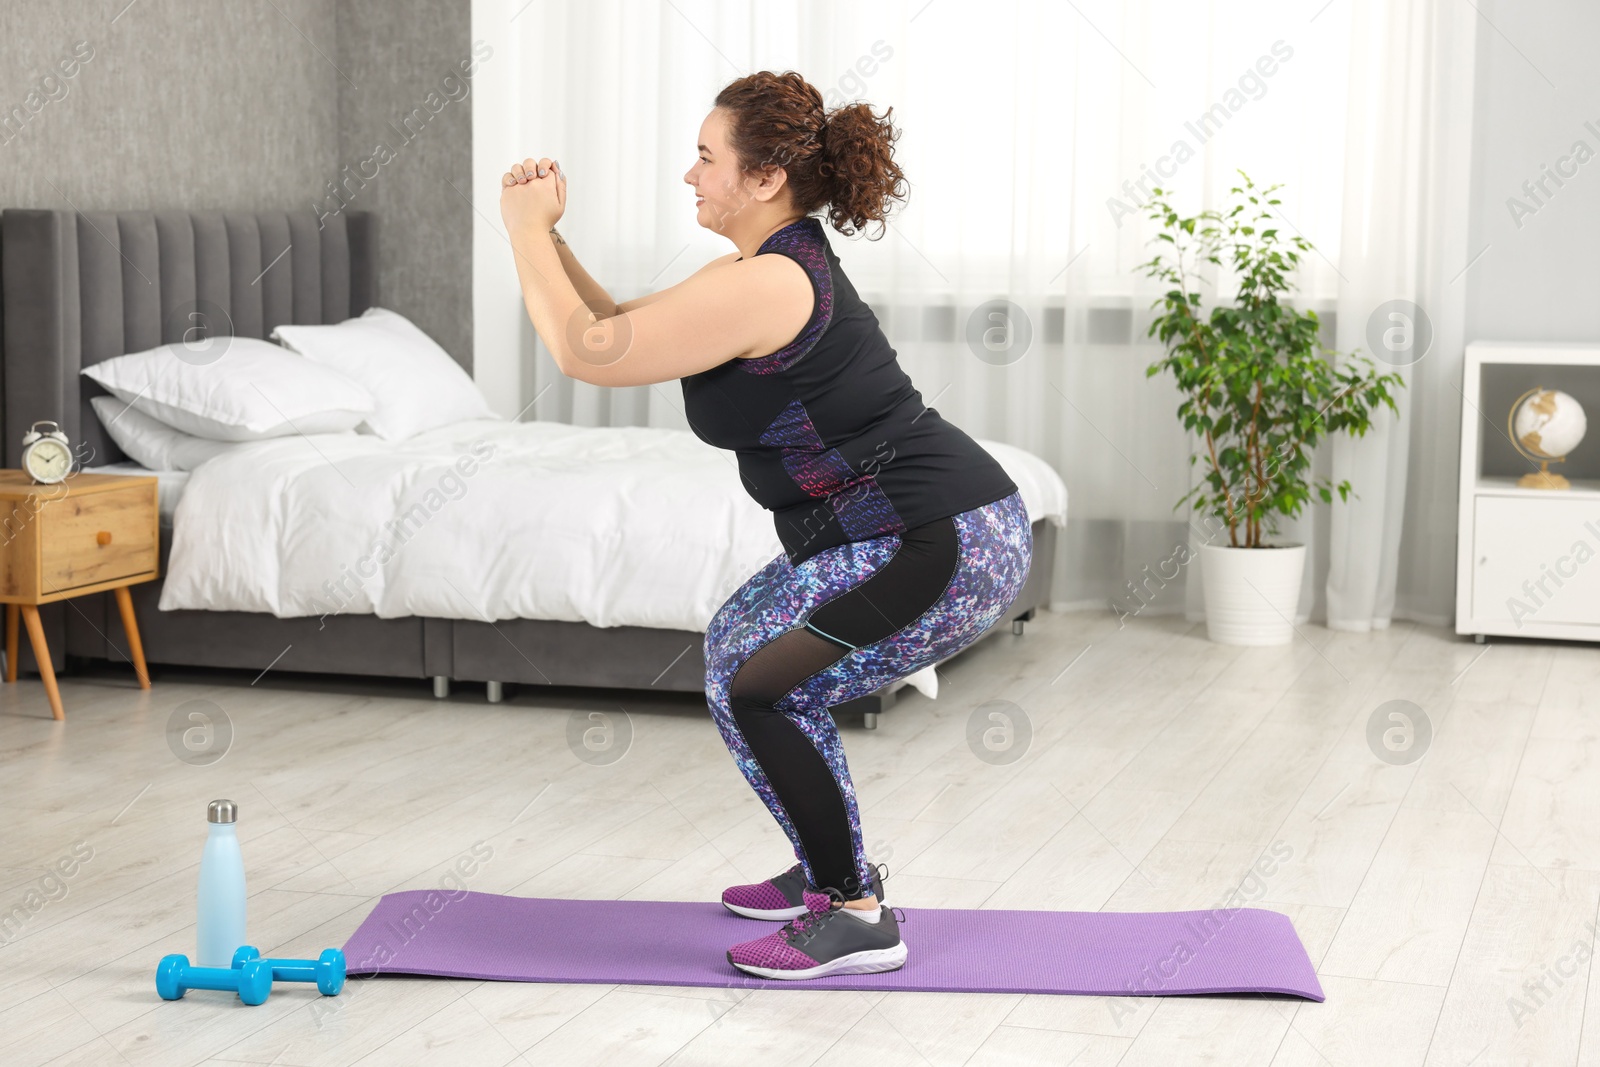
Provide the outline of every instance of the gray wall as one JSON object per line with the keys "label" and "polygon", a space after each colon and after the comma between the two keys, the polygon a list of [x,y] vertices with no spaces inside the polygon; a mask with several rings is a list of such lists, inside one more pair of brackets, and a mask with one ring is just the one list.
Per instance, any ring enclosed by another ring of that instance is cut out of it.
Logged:
{"label": "gray wall", "polygon": [[[338,145],[338,75],[269,4],[197,4],[171,0],[142,0],[112,21],[128,0],[93,3],[5,3],[0,8],[0,202],[9,207],[102,209],[179,208],[283,209],[306,205],[334,167]],[[278,0],[286,16],[330,56],[334,52],[335,6],[332,0]],[[57,63],[86,41],[93,55],[71,78],[61,77]],[[53,98],[28,115],[29,94]],[[44,80],[55,72],[59,86]]]}
{"label": "gray wall", "polygon": [[[472,206],[463,196],[471,191],[471,81],[460,65],[476,63],[470,38],[470,0],[337,0],[338,65],[355,87],[338,75],[338,166],[319,178],[325,210],[337,210],[340,197],[353,209],[371,209],[379,215],[379,282],[381,303],[408,316],[470,371],[472,364]],[[337,199],[324,185],[335,180],[343,190]],[[362,186],[362,170],[376,176]]]}
{"label": "gray wall", "polygon": [[[1600,40],[1600,6],[1589,0],[1554,0],[1540,5],[1499,1],[1481,6],[1478,35],[1470,238],[1472,255],[1488,248],[1468,272],[1467,339],[1600,342],[1600,67],[1594,63],[1594,43]],[[1533,187],[1541,206],[1521,186],[1535,182],[1583,141],[1595,158],[1562,165],[1575,176]],[[1508,200],[1514,197],[1534,211],[1514,219]]]}
{"label": "gray wall", "polygon": [[[471,208],[445,180],[467,191],[470,172],[470,87],[457,64],[470,59],[470,4],[465,0],[235,0],[215,3],[175,0],[111,0],[57,4],[8,0],[0,6],[0,206],[97,209],[371,209],[380,215],[379,302],[410,317],[464,365],[471,367]],[[365,169],[371,180],[355,177],[381,144],[388,150]]]}

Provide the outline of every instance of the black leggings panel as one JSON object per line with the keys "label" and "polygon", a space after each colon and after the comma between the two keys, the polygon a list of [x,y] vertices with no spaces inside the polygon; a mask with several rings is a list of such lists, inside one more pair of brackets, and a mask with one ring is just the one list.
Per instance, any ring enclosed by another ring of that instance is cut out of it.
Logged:
{"label": "black leggings panel", "polygon": [[906,531],[894,555],[866,580],[813,610],[803,627],[789,630],[756,650],[738,669],[728,689],[731,715],[794,827],[819,888],[835,887],[846,900],[874,895],[876,887],[858,883],[851,828],[841,790],[825,759],[805,733],[775,706],[790,691],[857,648],[878,642],[917,620],[941,598],[955,574],[959,559],[959,539],[953,518],[946,517]]}

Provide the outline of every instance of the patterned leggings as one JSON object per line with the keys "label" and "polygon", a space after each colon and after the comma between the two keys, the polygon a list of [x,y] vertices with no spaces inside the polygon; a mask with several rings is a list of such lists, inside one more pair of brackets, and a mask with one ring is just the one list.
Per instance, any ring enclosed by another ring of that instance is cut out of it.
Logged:
{"label": "patterned leggings", "polygon": [[749,580],[718,610],[705,636],[706,692],[712,716],[739,768],[788,836],[811,887],[837,889],[846,900],[874,895],[873,873],[864,852],[857,801],[840,737],[828,708],[869,694],[969,646],[1000,619],[1022,589],[1031,563],[1031,528],[1019,492],[993,503],[905,531],[826,549],[794,566],[782,553]]}

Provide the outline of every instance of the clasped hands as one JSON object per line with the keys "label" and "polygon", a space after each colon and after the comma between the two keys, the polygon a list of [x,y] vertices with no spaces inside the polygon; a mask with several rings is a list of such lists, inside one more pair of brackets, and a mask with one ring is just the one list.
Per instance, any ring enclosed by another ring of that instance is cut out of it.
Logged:
{"label": "clasped hands", "polygon": [[566,200],[566,179],[557,162],[547,158],[536,159],[530,158],[515,164],[502,176],[501,214],[508,231],[514,236],[521,231],[548,231],[563,216]]}

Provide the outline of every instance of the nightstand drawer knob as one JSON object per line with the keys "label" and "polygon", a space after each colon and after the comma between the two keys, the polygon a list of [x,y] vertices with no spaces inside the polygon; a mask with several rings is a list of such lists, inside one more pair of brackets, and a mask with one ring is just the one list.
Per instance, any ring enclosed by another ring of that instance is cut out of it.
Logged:
{"label": "nightstand drawer knob", "polygon": [[110,531],[99,531],[96,536],[97,543],[102,546],[110,544],[112,540],[112,535]]}

